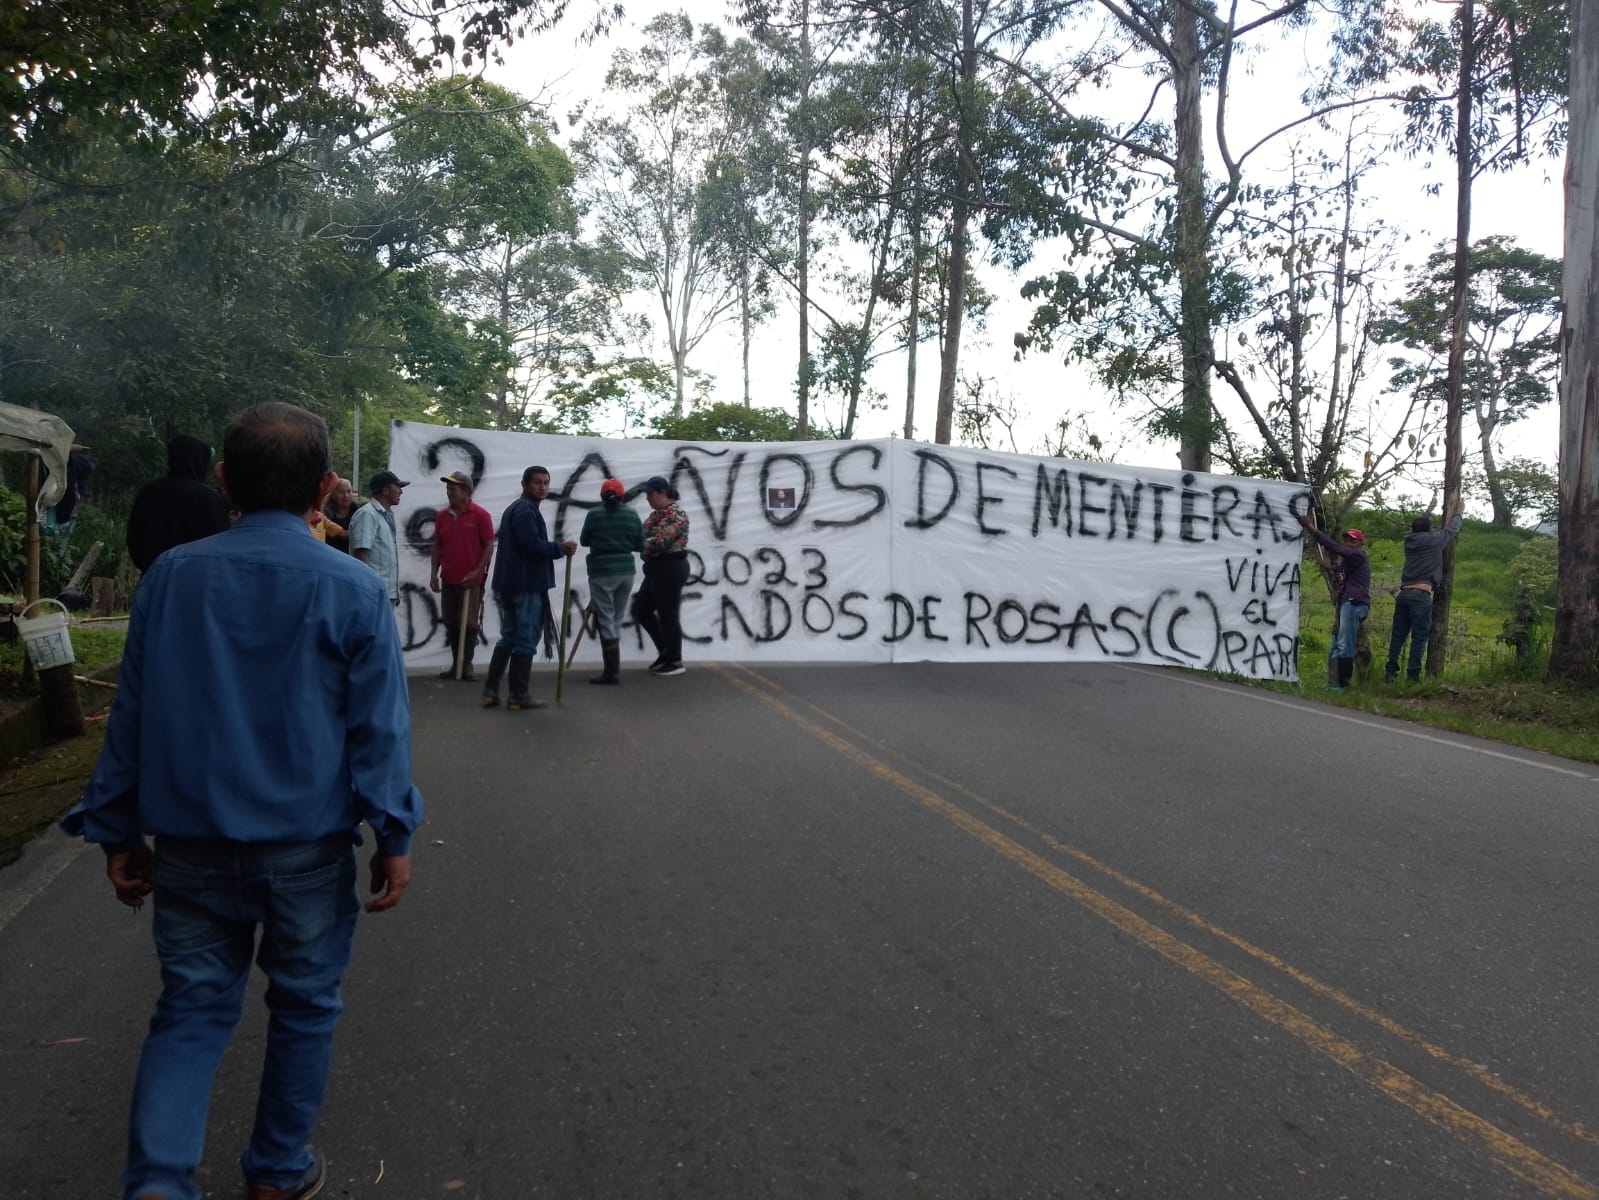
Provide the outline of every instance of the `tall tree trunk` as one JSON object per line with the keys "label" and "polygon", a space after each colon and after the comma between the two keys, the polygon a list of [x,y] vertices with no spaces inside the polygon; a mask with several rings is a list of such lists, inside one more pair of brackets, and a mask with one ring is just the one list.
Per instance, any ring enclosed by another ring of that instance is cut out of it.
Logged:
{"label": "tall tree trunk", "polygon": [[1591,684],[1599,679],[1599,503],[1599,0],[1572,0],[1572,54],[1565,194],[1561,404],[1560,505],[1557,603],[1549,671],[1551,678]]}
{"label": "tall tree trunk", "polygon": [[1180,461],[1185,470],[1206,471],[1210,470],[1212,417],[1210,383],[1214,355],[1211,331],[1209,241],[1206,213],[1202,73],[1198,17],[1181,2],[1175,4],[1172,36],[1177,150],[1176,185],[1177,221],[1177,253],[1180,288],[1179,342],[1182,366]]}
{"label": "tall tree trunk", "polygon": [[[1474,0],[1464,0],[1460,9],[1461,20],[1456,142],[1457,174],[1457,220],[1451,337],[1446,379],[1446,437],[1443,514],[1446,519],[1462,508],[1463,445],[1462,430],[1465,350],[1469,299],[1469,243],[1473,154],[1471,126],[1471,83],[1474,57],[1475,17]],[[1441,676],[1447,659],[1456,549],[1453,539],[1444,546],[1440,580],[1433,591],[1434,619],[1425,668],[1430,676]]]}
{"label": "tall tree trunk", "polygon": [[1498,422],[1493,416],[1485,419],[1479,418],[1479,444],[1485,484],[1492,511],[1492,523],[1496,526],[1509,529],[1514,523],[1514,514],[1506,498],[1503,480],[1494,454],[1492,436]]}
{"label": "tall tree trunk", "polygon": [[966,291],[967,243],[975,164],[966,107],[975,101],[974,86],[977,70],[977,59],[972,0],[962,0],[961,94],[957,107],[959,111],[957,137],[958,164],[950,242],[949,282],[934,440],[939,444],[950,444],[952,437],[955,386]]}
{"label": "tall tree trunk", "polygon": [[799,317],[796,440],[809,438],[809,401],[811,378],[808,282],[809,257],[810,201],[809,183],[811,144],[809,125],[809,96],[811,84],[810,0],[802,0],[800,41],[801,73],[798,118],[800,138],[797,284]]}
{"label": "tall tree trunk", "polygon": [[[910,225],[910,315],[905,323],[905,438],[916,438],[916,348],[921,340],[921,210]],[[921,182],[914,184],[919,189]]]}
{"label": "tall tree trunk", "polygon": [[743,403],[748,408],[751,404],[751,388],[750,357],[752,330],[751,305],[751,294],[748,257],[742,259],[740,270],[740,302],[742,347]]}
{"label": "tall tree trunk", "polygon": [[[923,239],[922,197],[924,184],[923,163],[924,126],[919,118],[911,125],[917,148],[910,181],[911,201],[908,228],[911,263],[911,276],[906,338],[907,357],[905,413],[903,435],[907,440],[914,438],[917,373],[917,355],[920,338],[920,321]],[[914,102],[920,119],[921,109],[919,95]]]}
{"label": "tall tree trunk", "polygon": [[[514,255],[512,246],[508,241],[500,266],[498,296],[499,317],[502,329],[509,329],[511,325],[510,273]],[[508,366],[498,381],[495,398],[498,428],[503,430],[513,428],[510,410],[510,400],[513,383],[514,366]]]}

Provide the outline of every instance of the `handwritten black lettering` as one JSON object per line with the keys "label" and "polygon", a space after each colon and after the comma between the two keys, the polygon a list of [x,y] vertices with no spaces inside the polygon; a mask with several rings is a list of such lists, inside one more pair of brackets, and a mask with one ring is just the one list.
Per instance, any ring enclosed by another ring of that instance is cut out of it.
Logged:
{"label": "handwritten black lettering", "polygon": [[1010,530],[989,526],[985,520],[985,511],[988,505],[1001,505],[1004,501],[1002,496],[990,494],[984,488],[984,471],[991,471],[1005,474],[1014,480],[1019,474],[1009,467],[993,463],[979,462],[976,468],[977,486],[976,521],[979,531],[986,536],[1008,535]]}
{"label": "handwritten black lettering", "polygon": [[857,444],[841,451],[835,455],[829,466],[829,478],[838,491],[860,493],[873,499],[871,506],[848,518],[836,519],[819,518],[812,523],[815,529],[862,525],[888,506],[888,496],[885,489],[875,484],[846,482],[840,475],[840,469],[848,458],[864,453],[871,458],[871,469],[874,473],[879,469],[883,454],[878,447],[864,444]]}
{"label": "handwritten black lettering", "polygon": [[763,577],[763,581],[771,587],[782,583],[797,587],[797,582],[788,576],[786,557],[774,547],[764,546],[755,552],[754,560],[764,565],[775,563],[775,567]]}
{"label": "handwritten black lettering", "polygon": [[[960,494],[959,474],[954,465],[944,456],[926,449],[919,449],[914,452],[918,462],[916,480],[916,515],[903,523],[906,528],[921,529],[931,528],[943,520],[954,506]],[[933,463],[943,470],[947,479],[949,490],[942,507],[930,517],[927,511],[927,467]]]}

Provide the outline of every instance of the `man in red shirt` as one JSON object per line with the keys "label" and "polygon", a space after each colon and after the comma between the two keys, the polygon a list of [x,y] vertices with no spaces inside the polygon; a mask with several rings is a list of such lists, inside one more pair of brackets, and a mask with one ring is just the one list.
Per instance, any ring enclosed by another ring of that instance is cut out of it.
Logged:
{"label": "man in red shirt", "polygon": [[[431,561],[430,590],[440,594],[441,615],[452,657],[452,665],[440,673],[440,678],[476,679],[472,667],[480,620],[482,588],[494,546],[494,525],[487,511],[472,501],[472,479],[459,470],[440,478],[446,487],[448,506],[436,514]],[[465,625],[464,649],[462,643],[463,621]]]}

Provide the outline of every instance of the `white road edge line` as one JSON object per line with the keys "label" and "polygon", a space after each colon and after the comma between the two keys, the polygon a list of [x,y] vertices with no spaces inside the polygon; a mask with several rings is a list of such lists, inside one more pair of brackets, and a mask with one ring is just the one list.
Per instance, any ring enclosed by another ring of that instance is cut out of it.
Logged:
{"label": "white road edge line", "polygon": [[[1540,762],[1512,754],[1466,743],[1341,712],[1327,706],[1318,706],[1312,711],[1309,701],[1290,701],[1245,687],[1225,685],[1197,679],[1183,678],[1176,673],[1145,666],[1120,665],[1119,669],[1140,674],[1150,674],[1186,685],[1209,690],[1216,690],[1303,712],[1315,711],[1316,715],[1386,732],[1429,742],[1575,778],[1592,783],[1599,783],[1599,776],[1549,763]],[[1468,733],[1458,737],[1470,737]]]}

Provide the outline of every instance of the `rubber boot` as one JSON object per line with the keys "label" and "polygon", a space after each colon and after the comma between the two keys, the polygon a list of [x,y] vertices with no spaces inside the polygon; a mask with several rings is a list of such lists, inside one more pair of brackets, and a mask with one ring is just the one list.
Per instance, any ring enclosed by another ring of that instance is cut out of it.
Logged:
{"label": "rubber boot", "polygon": [[1355,662],[1355,658],[1339,658],[1338,663],[1339,671],[1338,678],[1340,688],[1347,689],[1351,683]]}
{"label": "rubber boot", "polygon": [[510,657],[509,647],[497,644],[492,654],[481,702],[484,707],[498,707],[500,683]]}
{"label": "rubber boot", "polygon": [[543,703],[533,700],[530,693],[530,684],[532,664],[532,657],[527,655],[514,655],[510,657],[509,670],[509,692],[506,704],[508,711],[543,708]]}
{"label": "rubber boot", "polygon": [[589,678],[589,683],[597,685],[615,685],[620,683],[620,639],[606,639],[601,642],[603,661],[603,674]]}

